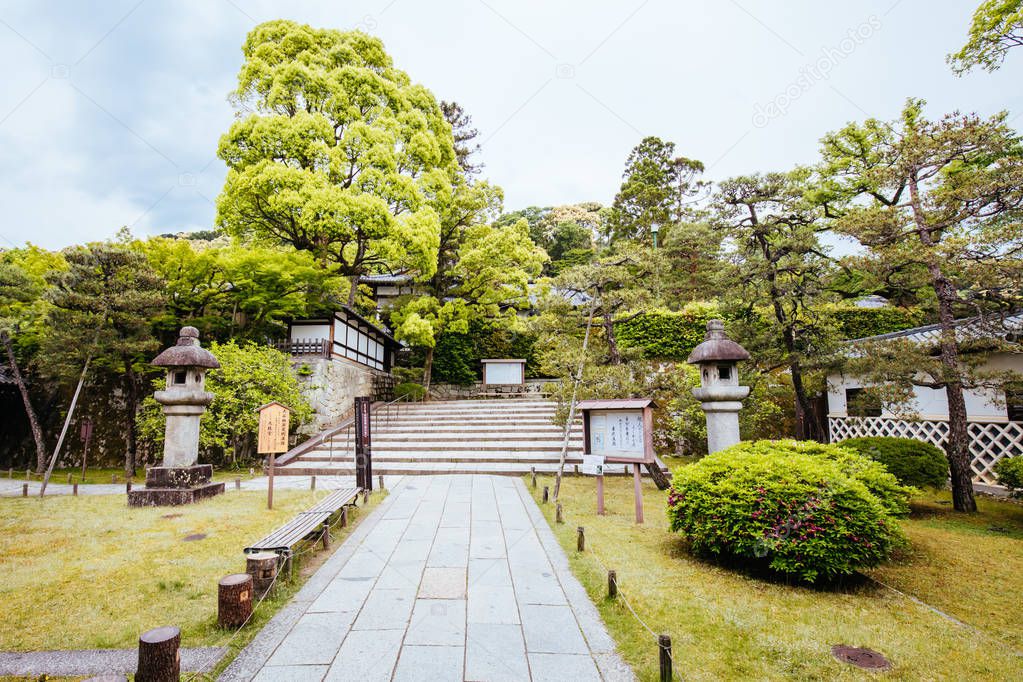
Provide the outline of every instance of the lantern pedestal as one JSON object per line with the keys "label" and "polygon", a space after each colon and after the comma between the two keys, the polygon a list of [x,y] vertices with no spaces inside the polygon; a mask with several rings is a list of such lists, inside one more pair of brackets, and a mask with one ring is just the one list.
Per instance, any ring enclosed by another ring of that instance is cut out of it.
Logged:
{"label": "lantern pedestal", "polygon": [[183,467],[151,467],[146,470],[146,488],[133,490],[128,493],[128,504],[132,507],[157,506],[174,506],[188,504],[223,493],[225,489],[225,484],[212,482],[212,465],[195,465]]}

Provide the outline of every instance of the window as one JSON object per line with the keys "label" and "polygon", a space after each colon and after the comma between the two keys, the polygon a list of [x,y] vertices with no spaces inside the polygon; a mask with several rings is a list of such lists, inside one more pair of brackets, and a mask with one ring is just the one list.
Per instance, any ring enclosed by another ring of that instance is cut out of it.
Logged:
{"label": "window", "polygon": [[186,382],[187,372],[183,370],[178,370],[173,372],[173,383],[177,385],[178,384],[185,384]]}
{"label": "window", "polygon": [[1008,420],[1012,421],[1019,421],[1023,422],[1023,383],[1018,382],[1005,385],[1005,393]]}
{"label": "window", "polygon": [[719,379],[725,381],[730,380],[731,376],[731,367],[727,365],[719,365],[718,368]]}
{"label": "window", "polygon": [[862,388],[846,389],[845,393],[846,397],[847,413],[850,416],[865,417],[880,417],[882,412],[882,404],[879,398],[868,393]]}

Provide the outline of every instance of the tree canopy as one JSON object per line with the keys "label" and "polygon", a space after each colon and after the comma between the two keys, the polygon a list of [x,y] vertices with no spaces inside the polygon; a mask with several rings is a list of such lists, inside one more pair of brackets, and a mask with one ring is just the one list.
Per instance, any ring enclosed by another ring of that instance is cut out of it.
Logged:
{"label": "tree canopy", "polygon": [[959,76],[977,67],[989,72],[997,70],[1002,64],[1011,48],[1023,45],[1023,0],[987,0],[978,7],[973,16],[966,43],[958,52],[948,55],[948,62]]}

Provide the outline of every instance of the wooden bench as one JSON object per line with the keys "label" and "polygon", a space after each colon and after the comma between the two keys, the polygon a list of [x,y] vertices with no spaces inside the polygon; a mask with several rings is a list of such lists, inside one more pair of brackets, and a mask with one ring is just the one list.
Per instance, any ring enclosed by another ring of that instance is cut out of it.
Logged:
{"label": "wooden bench", "polygon": [[335,514],[346,506],[354,506],[361,489],[357,487],[335,490],[310,509],[300,513],[293,519],[273,531],[264,538],[245,548],[245,554],[260,552],[273,552],[287,558],[296,544],[310,536],[321,532],[324,524]]}

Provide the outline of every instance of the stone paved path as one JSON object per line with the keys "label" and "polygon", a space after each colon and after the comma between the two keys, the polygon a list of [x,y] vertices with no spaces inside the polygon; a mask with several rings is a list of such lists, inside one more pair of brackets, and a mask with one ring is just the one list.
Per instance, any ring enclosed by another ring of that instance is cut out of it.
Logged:
{"label": "stone paved path", "polygon": [[406,477],[264,629],[222,675],[221,680],[295,681],[348,680],[498,681],[635,680],[631,670],[620,660],[595,608],[568,569],[567,560],[536,505],[519,478],[481,475]]}
{"label": "stone paved path", "polygon": [[[30,652],[0,652],[0,675],[20,677],[101,675],[107,673],[134,674],[137,668],[138,649],[108,649],[104,650],[77,650]],[[226,649],[214,647],[192,649],[184,648],[180,650],[181,671],[196,671],[210,669],[226,653]]]}

